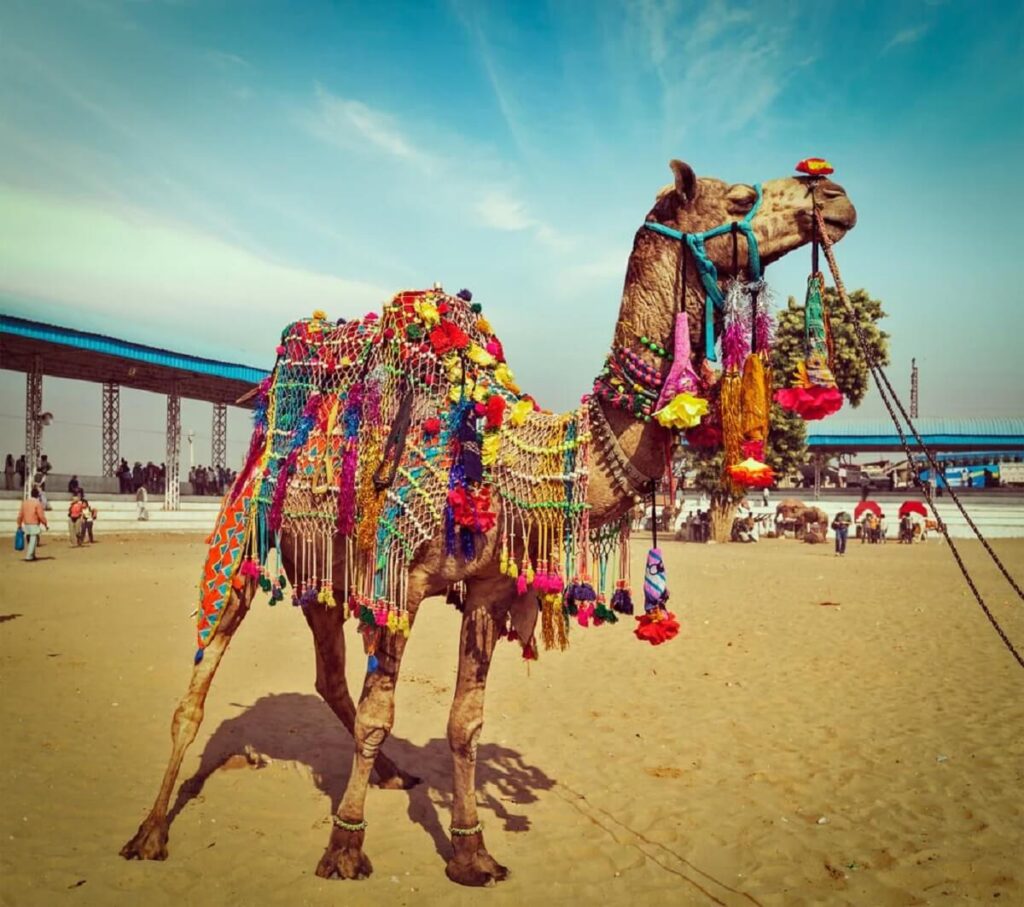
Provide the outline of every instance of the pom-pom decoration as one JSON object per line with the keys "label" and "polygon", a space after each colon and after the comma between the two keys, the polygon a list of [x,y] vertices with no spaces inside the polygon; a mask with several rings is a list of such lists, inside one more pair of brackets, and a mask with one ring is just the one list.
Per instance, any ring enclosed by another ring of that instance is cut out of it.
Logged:
{"label": "pom-pom decoration", "polygon": [[766,488],[774,484],[776,478],[773,471],[768,465],[751,458],[749,458],[735,465],[727,467],[727,471],[730,478],[734,483],[745,488]]}
{"label": "pom-pom decoration", "polygon": [[636,617],[637,625],[633,633],[639,640],[648,642],[652,645],[659,645],[672,639],[679,634],[679,623],[674,614],[665,610],[658,609],[652,612]]}
{"label": "pom-pom decoration", "polygon": [[805,357],[798,363],[793,375],[790,387],[777,391],[773,397],[781,406],[796,413],[805,420],[810,421],[821,419],[839,410],[842,405],[843,397],[837,386],[830,366],[831,340],[822,291],[823,279],[820,273],[809,276],[805,304]]}
{"label": "pom-pom decoration", "polygon": [[799,172],[815,177],[819,177],[831,175],[835,170],[828,161],[824,159],[816,157],[811,157],[800,161],[794,168]]}
{"label": "pom-pom decoration", "polygon": [[655,419],[664,427],[676,430],[684,430],[696,427],[707,413],[709,408],[707,400],[687,392],[683,392],[678,394],[665,406],[654,413]]}

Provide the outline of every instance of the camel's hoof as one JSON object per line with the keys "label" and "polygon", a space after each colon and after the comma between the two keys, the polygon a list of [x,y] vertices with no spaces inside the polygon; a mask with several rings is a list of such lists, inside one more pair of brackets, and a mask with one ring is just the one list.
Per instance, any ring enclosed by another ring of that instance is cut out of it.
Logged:
{"label": "camel's hoof", "polygon": [[453,845],[455,853],[446,866],[446,874],[449,879],[459,884],[474,887],[492,887],[498,882],[506,880],[510,875],[510,870],[496,862],[483,845],[482,834],[474,836],[454,838]]}
{"label": "camel's hoof", "polygon": [[136,834],[120,851],[120,855],[126,859],[157,860],[166,860],[167,854],[168,828],[166,822],[153,822],[147,819],[139,828]]}
{"label": "camel's hoof", "polygon": [[362,850],[365,831],[354,832],[335,828],[332,833],[328,846],[316,869],[316,876],[327,879],[336,878],[354,880],[363,880],[369,878],[373,871],[372,863]]}

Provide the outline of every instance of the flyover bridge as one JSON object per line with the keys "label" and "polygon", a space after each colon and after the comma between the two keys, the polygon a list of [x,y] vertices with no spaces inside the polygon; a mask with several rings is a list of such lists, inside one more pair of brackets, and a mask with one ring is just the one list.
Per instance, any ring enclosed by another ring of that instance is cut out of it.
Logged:
{"label": "flyover bridge", "polygon": [[[121,386],[167,395],[165,510],[180,509],[180,454],[181,432],[180,402],[183,397],[212,403],[212,466],[226,466],[228,405],[251,407],[254,386],[270,374],[267,370],[170,351],[107,336],[0,314],[0,368],[26,373],[26,435],[25,448],[27,476],[33,474],[40,455],[42,430],[50,415],[42,412],[42,392],[44,375],[100,384],[102,389],[102,476],[113,476],[120,458],[120,391]],[[25,495],[29,493],[32,481],[25,481]]]}

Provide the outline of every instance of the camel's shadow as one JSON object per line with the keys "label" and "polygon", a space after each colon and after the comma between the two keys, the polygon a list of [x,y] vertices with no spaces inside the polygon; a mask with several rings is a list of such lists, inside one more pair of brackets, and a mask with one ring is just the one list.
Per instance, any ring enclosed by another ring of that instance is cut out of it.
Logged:
{"label": "camel's shadow", "polygon": [[[207,779],[222,767],[245,764],[245,748],[274,760],[295,762],[307,766],[316,786],[331,798],[332,809],[336,809],[351,773],[352,739],[331,710],[317,697],[307,694],[289,693],[263,696],[238,716],[222,722],[208,741],[202,755],[199,769],[183,782],[168,818],[171,822],[201,791]],[[419,747],[393,734],[385,744],[385,751],[401,769],[422,779],[420,783],[406,792],[409,818],[431,835],[438,853],[445,860],[451,855],[446,815],[452,804],[452,762],[448,739],[436,738]],[[526,764],[518,752],[493,743],[480,743],[477,753],[477,799],[481,810],[490,812],[503,823],[505,830],[518,832],[529,830],[529,817],[509,811],[509,807],[537,801],[536,791],[550,790],[556,782],[539,769]]]}

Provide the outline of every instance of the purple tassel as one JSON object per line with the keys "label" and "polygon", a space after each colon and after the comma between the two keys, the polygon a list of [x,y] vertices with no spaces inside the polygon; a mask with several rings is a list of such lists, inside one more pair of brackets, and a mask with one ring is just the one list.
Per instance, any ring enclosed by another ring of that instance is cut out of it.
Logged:
{"label": "purple tassel", "polygon": [[629,590],[625,588],[619,588],[614,591],[611,601],[611,607],[613,611],[628,615],[634,614],[634,607]]}
{"label": "purple tassel", "polygon": [[597,597],[596,593],[590,583],[582,582],[577,585],[574,598],[576,602],[595,602]]}

